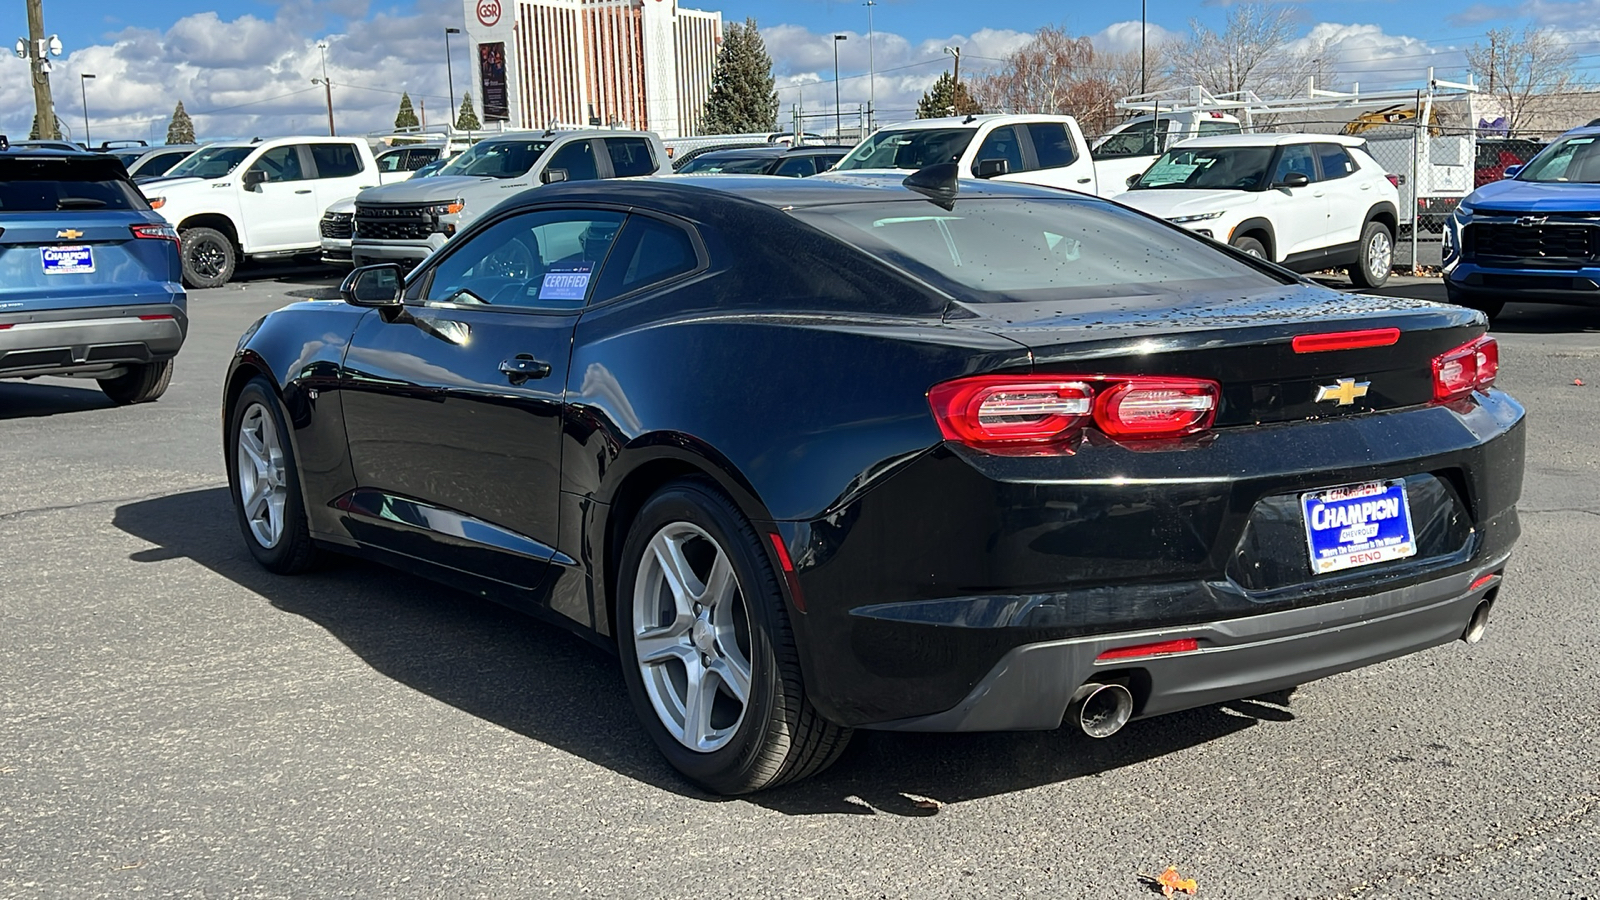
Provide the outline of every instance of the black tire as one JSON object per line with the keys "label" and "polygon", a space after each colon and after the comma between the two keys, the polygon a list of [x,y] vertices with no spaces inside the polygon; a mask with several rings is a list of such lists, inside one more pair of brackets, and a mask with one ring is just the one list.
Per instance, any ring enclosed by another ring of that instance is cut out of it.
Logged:
{"label": "black tire", "polygon": [[1359,247],[1357,263],[1347,270],[1352,283],[1359,288],[1370,289],[1382,287],[1389,279],[1393,262],[1394,237],[1385,224],[1373,221],[1368,223],[1363,230]]}
{"label": "black tire", "polygon": [[230,281],[237,264],[237,251],[232,241],[223,233],[212,228],[196,227],[182,231],[180,237],[183,281],[186,286],[193,288],[213,288],[222,286]]}
{"label": "black tire", "polygon": [[1230,245],[1245,253],[1267,261],[1271,261],[1264,245],[1258,240],[1252,237],[1242,236],[1234,239]]}
{"label": "black tire", "polygon": [[[624,675],[633,705],[646,731],[669,762],[688,779],[715,794],[740,795],[808,777],[834,763],[847,746],[851,730],[825,720],[806,698],[798,654],[779,582],[757,533],[730,500],[707,481],[692,479],[668,484],[646,503],[633,523],[622,550],[617,587],[617,635]],[[708,751],[692,750],[671,733],[649,697],[635,644],[635,591],[645,553],[659,533],[686,525],[699,530],[715,542],[730,561],[746,611],[750,686],[741,718],[724,747]]]}
{"label": "black tire", "polygon": [[153,401],[162,396],[169,386],[174,366],[172,358],[158,362],[128,366],[125,373],[116,377],[98,380],[98,384],[107,397],[117,404],[126,405]]}
{"label": "black tire", "polygon": [[[249,382],[228,411],[224,448],[229,478],[229,485],[237,520],[246,544],[258,563],[270,571],[286,575],[298,574],[314,567],[318,561],[318,551],[311,538],[288,424],[273,386],[264,378],[258,376]],[[240,452],[240,432],[247,415],[258,406],[276,429],[282,461],[281,481],[284,494],[280,519],[282,532],[274,542],[265,541],[253,530],[241,491]]]}
{"label": "black tire", "polygon": [[1452,304],[1480,311],[1492,322],[1498,317],[1503,310],[1505,303],[1503,299],[1493,298],[1460,290],[1446,281],[1446,292],[1448,301]]}

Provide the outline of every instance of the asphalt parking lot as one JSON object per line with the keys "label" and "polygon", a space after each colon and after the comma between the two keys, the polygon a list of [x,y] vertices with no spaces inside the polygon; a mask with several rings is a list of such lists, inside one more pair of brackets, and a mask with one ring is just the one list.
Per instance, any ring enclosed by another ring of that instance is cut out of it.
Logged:
{"label": "asphalt parking lot", "polygon": [[[296,579],[271,576],[252,563],[233,522],[220,449],[219,382],[238,335],[254,318],[295,298],[333,296],[331,276],[308,270],[265,270],[242,284],[191,294],[192,328],[169,393],[156,404],[114,409],[90,381],[0,382],[0,896],[373,897],[1150,897],[1136,876],[1176,864],[1209,898],[1600,897],[1600,666],[1596,553],[1600,537],[1600,311],[1512,305],[1500,324],[1504,386],[1530,409],[1522,539],[1483,644],[1456,644],[1271,696],[1136,723],[1099,743],[1072,732],[964,736],[861,733],[839,765],[811,781],[742,800],[711,800],[677,778],[635,723],[615,661],[580,640],[465,595],[355,561]],[[1440,299],[1437,284],[1421,280],[1388,290]]]}

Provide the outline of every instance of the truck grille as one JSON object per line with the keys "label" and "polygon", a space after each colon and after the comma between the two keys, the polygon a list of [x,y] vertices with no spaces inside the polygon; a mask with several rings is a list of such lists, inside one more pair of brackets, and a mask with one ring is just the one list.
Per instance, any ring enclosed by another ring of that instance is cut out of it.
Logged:
{"label": "truck grille", "polygon": [[1587,225],[1567,224],[1543,224],[1479,223],[1467,227],[1465,239],[1466,249],[1478,259],[1489,262],[1507,261],[1526,265],[1547,266],[1570,264],[1587,264],[1594,256],[1596,227]]}
{"label": "truck grille", "polygon": [[358,204],[355,216],[355,231],[365,240],[424,240],[436,230],[433,217],[428,213],[425,206],[403,206],[393,205],[371,206]]}
{"label": "truck grille", "polygon": [[353,235],[353,223],[354,215],[350,213],[327,213],[320,222],[320,233],[323,238],[346,240],[351,239]]}

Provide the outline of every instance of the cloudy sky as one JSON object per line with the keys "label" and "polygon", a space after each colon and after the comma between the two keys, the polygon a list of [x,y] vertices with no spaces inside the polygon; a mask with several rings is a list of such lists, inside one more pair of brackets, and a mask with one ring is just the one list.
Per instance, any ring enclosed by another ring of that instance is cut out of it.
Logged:
{"label": "cloudy sky", "polygon": [[[429,121],[439,122],[448,103],[443,28],[462,25],[465,3],[454,0],[45,0],[46,31],[59,34],[68,52],[56,62],[52,77],[59,116],[79,135],[83,120],[79,73],[97,75],[87,84],[91,134],[96,141],[114,137],[161,139],[175,101],[182,100],[195,118],[201,138],[320,131],[327,126],[322,89],[309,81],[322,73],[324,42],[339,129],[355,134],[389,126],[403,89],[425,105]],[[1333,51],[1328,77],[1367,88],[1417,86],[1431,64],[1444,79],[1465,76],[1462,51],[1492,26],[1533,24],[1561,28],[1590,78],[1600,78],[1600,0],[1521,0],[1509,3],[1449,4],[1393,0],[1303,0],[1295,3],[1304,40],[1326,40]],[[967,72],[993,64],[1043,24],[1060,23],[1112,50],[1138,47],[1139,0],[1069,5],[1028,0],[1001,4],[951,0],[878,0],[873,10],[879,120],[909,116],[918,96],[949,61],[942,48],[959,44]],[[868,99],[867,8],[856,0],[681,0],[683,5],[722,10],[726,19],[757,18],[774,59],[784,110],[802,99],[808,111],[832,109],[833,32],[849,35],[840,45],[841,101],[847,112]],[[27,63],[8,55],[0,66],[0,133],[25,137],[32,116]],[[1152,34],[1187,32],[1192,17],[1216,27],[1234,0],[1148,0]],[[11,26],[11,38],[27,34],[22,0],[7,0],[0,20]],[[463,43],[456,43],[455,62],[457,97],[470,78]]]}

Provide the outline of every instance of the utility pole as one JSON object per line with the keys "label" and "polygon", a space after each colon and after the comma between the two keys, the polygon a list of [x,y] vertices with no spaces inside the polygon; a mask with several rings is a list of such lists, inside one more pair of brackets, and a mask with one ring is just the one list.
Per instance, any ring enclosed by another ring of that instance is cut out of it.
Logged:
{"label": "utility pole", "polygon": [[1140,59],[1141,63],[1140,76],[1140,93],[1143,94],[1147,92],[1146,36],[1147,32],[1147,0],[1141,0],[1141,48]]}
{"label": "utility pole", "polygon": [[[449,116],[454,116],[458,115],[453,88],[453,67],[451,62],[450,39],[450,34],[460,34],[462,29],[447,27],[444,32],[447,68],[447,82],[449,86],[450,101]],[[456,119],[450,119],[447,123],[453,132]]]}
{"label": "utility pole", "polygon": [[835,110],[836,126],[835,141],[839,140],[842,129],[842,119],[840,107],[840,91],[838,57],[838,43],[847,39],[847,35],[834,34],[833,38],[834,60],[834,79],[836,98]]}
{"label": "utility pole", "polygon": [[875,113],[875,64],[874,55],[875,35],[872,10],[877,3],[873,0],[866,0],[865,5],[868,11],[869,25],[869,100],[867,110],[867,131],[873,130],[873,121]]}
{"label": "utility pole", "polygon": [[955,86],[959,89],[960,81],[960,64],[961,48],[948,46],[943,49],[946,53],[952,55],[954,60],[953,69],[953,78]]}
{"label": "utility pole", "polygon": [[328,46],[326,42],[320,42],[316,45],[322,53],[322,69],[323,75],[321,79],[312,79],[313,84],[321,83],[325,89],[329,128],[329,136],[336,136],[333,107],[331,93],[331,82],[328,78],[326,66],[326,50]]}
{"label": "utility pole", "polygon": [[40,139],[61,139],[57,125],[49,77],[50,67],[46,54],[52,50],[55,56],[61,54],[59,40],[53,40],[45,36],[42,6],[43,0],[27,0],[27,12],[29,35],[27,48],[32,61],[33,87],[37,121]]}
{"label": "utility pole", "polygon": [[87,105],[86,88],[87,81],[95,78],[95,74],[80,73],[80,84],[82,92],[83,111],[84,121],[84,144],[86,148],[91,144],[90,131],[89,114]]}

